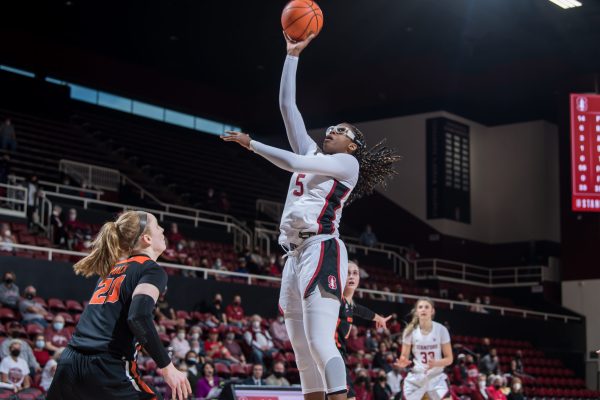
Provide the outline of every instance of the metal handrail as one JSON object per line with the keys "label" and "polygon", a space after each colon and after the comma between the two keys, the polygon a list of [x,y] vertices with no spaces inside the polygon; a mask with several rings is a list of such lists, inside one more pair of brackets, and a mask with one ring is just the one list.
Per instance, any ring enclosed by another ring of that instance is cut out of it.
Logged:
{"label": "metal handrail", "polygon": [[[99,200],[100,196],[104,194],[104,192],[100,190],[89,189],[68,185],[59,184],[43,180],[39,180],[38,183],[40,186],[44,186],[53,188],[55,193],[60,193],[59,189],[88,193],[94,195],[97,200]],[[23,182],[27,180],[23,177],[10,174],[8,178],[10,182]]]}
{"label": "metal handrail", "polygon": [[[254,281],[259,281],[280,282],[282,278],[268,276],[227,271],[215,270],[206,268],[161,262],[160,264],[165,267],[198,272],[202,273],[205,280],[210,275],[218,275],[245,278],[249,285]],[[554,313],[549,313],[522,309],[511,307],[485,305],[480,306],[485,309],[495,310],[504,316],[507,312],[521,314],[525,319],[529,316],[537,316],[541,317],[545,320],[554,319],[559,319],[565,322],[574,321],[580,321],[581,317]],[[11,244],[15,249],[19,249],[44,252],[48,254],[48,260],[52,262],[54,254],[62,254],[73,256],[86,257],[87,253],[28,245],[16,244]],[[418,300],[422,296],[381,291],[368,289],[357,289],[357,293],[362,297],[366,294],[372,294],[380,296],[392,297],[396,303],[406,299]],[[458,301],[439,298],[432,298],[437,303],[449,304],[451,310],[457,305],[468,307],[474,306],[472,303]]]}

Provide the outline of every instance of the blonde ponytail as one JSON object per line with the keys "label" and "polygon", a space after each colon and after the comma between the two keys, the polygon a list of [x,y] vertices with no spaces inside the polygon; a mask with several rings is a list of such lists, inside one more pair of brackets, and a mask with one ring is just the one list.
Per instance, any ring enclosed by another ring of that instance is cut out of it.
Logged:
{"label": "blonde ponytail", "polygon": [[419,303],[423,301],[428,302],[433,308],[435,303],[431,299],[426,297],[422,297],[417,300],[411,312],[411,320],[406,327],[403,334],[403,338],[407,338],[416,328],[419,324],[419,318],[417,312],[417,308]]}
{"label": "blonde ponytail", "polygon": [[73,267],[76,274],[86,277],[97,275],[104,279],[120,258],[130,255],[131,251],[146,228],[145,219],[146,221],[145,212],[127,211],[119,216],[115,222],[108,222],[103,225],[99,233],[92,243],[92,250],[90,254],[79,261]]}

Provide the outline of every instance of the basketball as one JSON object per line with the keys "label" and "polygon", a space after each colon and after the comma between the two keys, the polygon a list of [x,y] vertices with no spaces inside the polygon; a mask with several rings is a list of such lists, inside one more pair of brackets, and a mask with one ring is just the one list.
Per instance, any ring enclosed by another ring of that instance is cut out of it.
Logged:
{"label": "basketball", "polygon": [[308,0],[292,0],[287,4],[283,10],[281,18],[281,23],[284,31],[290,38],[296,41],[300,41],[305,39],[312,33],[318,35],[323,26],[323,14],[316,2]]}

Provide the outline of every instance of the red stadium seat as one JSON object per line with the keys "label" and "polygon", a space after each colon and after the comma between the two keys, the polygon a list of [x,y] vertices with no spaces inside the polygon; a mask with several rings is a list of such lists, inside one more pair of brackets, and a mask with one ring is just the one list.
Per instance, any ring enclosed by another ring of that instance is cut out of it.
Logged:
{"label": "red stadium seat", "polygon": [[231,375],[237,377],[241,377],[246,376],[246,372],[244,368],[244,367],[239,364],[232,364],[230,367],[230,371]]}
{"label": "red stadium seat", "polygon": [[48,307],[50,311],[57,312],[66,311],[66,307],[62,300],[54,298],[50,298],[49,300],[48,298]]}
{"label": "red stadium seat", "polygon": [[67,300],[65,304],[66,307],[69,312],[76,313],[80,313],[83,311],[83,307],[78,301],[74,300]]}
{"label": "red stadium seat", "polygon": [[16,319],[16,317],[15,313],[12,309],[4,308],[0,308],[0,320],[4,323],[8,321],[12,321]]}
{"label": "red stadium seat", "polygon": [[229,377],[231,374],[231,372],[229,368],[226,364],[222,363],[215,363],[215,371],[217,375],[224,377]]}
{"label": "red stadium seat", "polygon": [[27,325],[26,332],[30,339],[34,339],[36,335],[44,333],[44,329],[40,326],[38,324],[32,323]]}

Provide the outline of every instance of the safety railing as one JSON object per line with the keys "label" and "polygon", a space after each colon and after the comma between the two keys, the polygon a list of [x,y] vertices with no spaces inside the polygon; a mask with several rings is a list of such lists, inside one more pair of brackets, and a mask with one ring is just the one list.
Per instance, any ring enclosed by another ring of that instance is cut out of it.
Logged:
{"label": "safety railing", "polygon": [[[38,180],[38,184],[40,188],[47,192],[51,192],[67,194],[71,194],[78,193],[84,196],[100,200],[100,198],[104,193],[103,191],[78,187],[70,185],[57,184],[57,183],[42,180]],[[26,181],[24,177],[13,175],[8,175],[8,181],[17,185],[22,183]]]}
{"label": "safety railing", "polygon": [[[216,270],[170,263],[159,262],[163,267],[196,272],[197,276],[206,280],[210,276],[225,278],[239,278],[249,284],[253,284],[260,281],[267,282],[271,282],[276,284],[282,280],[277,277]],[[491,311],[502,316],[516,316],[524,318],[528,318],[532,317],[547,320],[561,320],[566,323],[580,321],[580,317],[569,315],[543,312],[511,307],[486,305],[482,307],[487,311]],[[421,296],[366,289],[357,289],[358,296],[362,298],[371,295],[380,300],[399,303],[414,303]],[[27,245],[15,244],[10,245],[17,251],[22,251],[41,252],[47,255],[46,259],[52,261],[56,259],[56,255],[66,255],[72,257],[69,261],[72,262],[79,258],[87,255],[87,253],[58,249]],[[458,308],[467,309],[474,304],[469,303],[439,298],[434,298],[435,304],[445,304],[451,309],[456,309]],[[57,261],[65,261],[62,257]],[[0,252],[0,256],[6,254]]]}
{"label": "safety railing", "polygon": [[91,206],[98,206],[104,209],[111,209],[117,211],[124,211],[132,209],[142,210],[154,214],[159,221],[164,221],[166,217],[174,219],[188,221],[197,227],[201,224],[217,225],[225,227],[228,233],[232,233],[234,240],[234,245],[238,251],[252,244],[251,239],[251,235],[244,229],[234,222],[233,218],[225,214],[215,214],[218,218],[205,218],[197,214],[193,215],[189,215],[165,211],[166,210],[148,208],[86,198],[78,196],[67,195],[59,193],[48,192],[44,195],[51,200],[61,199],[77,203],[84,209],[88,209]]}
{"label": "safety railing", "polygon": [[[349,253],[355,254],[357,253],[367,255],[371,253],[377,253],[385,255],[391,262],[395,272],[401,276],[408,278],[410,270],[410,265],[407,260],[394,251],[386,250],[380,248],[364,246],[351,241],[347,241],[347,236],[340,237],[344,242]],[[276,240],[279,234],[279,228],[276,223],[267,221],[256,221],[254,232],[254,244],[260,246],[261,250],[265,251],[270,255],[270,246],[272,241]]]}
{"label": "safety railing", "polygon": [[23,218],[27,216],[28,198],[28,189],[22,186],[0,183],[0,214],[16,217],[20,217]]}
{"label": "safety railing", "polygon": [[434,259],[419,259],[414,262],[414,276],[416,280],[435,279],[452,282],[461,283],[493,288],[498,287],[533,286],[540,284],[543,280],[543,272],[546,267],[540,266],[532,266],[489,268],[444,260]]}
{"label": "safety railing", "polygon": [[81,182],[81,183],[85,182],[92,187],[113,191],[118,191],[120,183],[120,172],[117,170],[63,159],[59,161],[59,171],[68,175]]}

